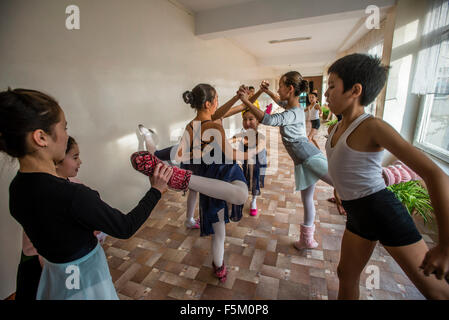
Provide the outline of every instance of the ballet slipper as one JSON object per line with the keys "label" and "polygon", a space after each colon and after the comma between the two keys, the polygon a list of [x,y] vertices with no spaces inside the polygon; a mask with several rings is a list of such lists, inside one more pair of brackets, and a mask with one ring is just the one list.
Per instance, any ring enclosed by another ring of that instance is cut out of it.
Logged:
{"label": "ballet slipper", "polygon": [[315,225],[310,226],[306,226],[301,224],[300,227],[300,240],[294,243],[294,247],[299,250],[306,249],[311,249],[315,248],[319,245],[318,244],[314,239],[314,237]]}
{"label": "ballet slipper", "polygon": [[409,173],[413,181],[414,180],[422,180],[420,176],[418,175],[411,169],[401,161],[399,160],[398,159],[395,163],[395,164],[400,165]]}
{"label": "ballet slipper", "polygon": [[395,165],[395,166],[400,173],[401,175],[401,182],[407,182],[412,180],[412,179],[409,173],[400,165]]}
{"label": "ballet slipper", "polygon": [[250,209],[250,216],[257,216],[258,212],[258,209],[256,208],[254,209]]}
{"label": "ballet slipper", "polygon": [[200,229],[200,227],[199,222],[200,224],[200,219],[196,219],[198,220],[195,220],[193,224],[190,221],[186,220],[184,224],[187,228],[192,229]]}
{"label": "ballet slipper", "polygon": [[222,267],[217,268],[215,265],[213,261],[212,264],[214,271],[215,276],[218,277],[220,282],[223,283],[226,281],[227,277],[227,269],[223,261]]}
{"label": "ballet slipper", "polygon": [[[155,168],[159,163],[163,164],[163,162],[151,153],[147,151],[140,151],[132,154],[131,157],[131,162],[134,169],[148,176],[153,176]],[[177,190],[187,191],[188,187],[192,173],[192,171],[188,170],[181,169],[177,167],[173,166],[173,173],[170,179],[167,184],[169,188]]]}
{"label": "ballet slipper", "polygon": [[386,186],[390,186],[390,185],[394,184],[394,177],[389,168],[385,167],[383,167],[382,170],[382,175],[384,179]]}
{"label": "ballet slipper", "polygon": [[152,153],[153,155],[156,150],[156,143],[153,138],[153,135],[157,135],[156,134],[155,130],[144,127],[142,124],[139,124],[138,127],[139,131],[144,137],[146,145],[147,150],[151,153]]}
{"label": "ballet slipper", "polygon": [[390,165],[391,166],[388,166],[389,169],[392,174],[393,174],[394,178],[394,183],[392,184],[397,184],[401,182],[401,175],[399,170],[395,167]]}

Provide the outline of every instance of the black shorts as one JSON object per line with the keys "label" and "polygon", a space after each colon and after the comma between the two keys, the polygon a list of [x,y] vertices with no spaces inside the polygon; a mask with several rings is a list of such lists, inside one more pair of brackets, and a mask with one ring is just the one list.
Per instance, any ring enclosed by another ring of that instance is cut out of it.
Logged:
{"label": "black shorts", "polygon": [[311,120],[311,127],[315,129],[319,129],[320,125],[320,119],[315,119],[317,120]]}
{"label": "black shorts", "polygon": [[379,241],[382,245],[395,247],[409,245],[418,242],[422,237],[415,225],[413,220],[405,207],[389,189],[384,189],[375,193],[362,198],[348,201],[342,200],[342,204],[347,213],[347,217],[346,228],[353,233],[363,238],[373,241]]}

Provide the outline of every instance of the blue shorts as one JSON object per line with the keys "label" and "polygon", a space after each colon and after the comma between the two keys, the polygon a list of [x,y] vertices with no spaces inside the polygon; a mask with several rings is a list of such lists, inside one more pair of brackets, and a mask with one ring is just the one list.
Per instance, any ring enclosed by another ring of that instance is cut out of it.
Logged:
{"label": "blue shorts", "polygon": [[415,225],[413,220],[405,207],[389,189],[384,189],[375,193],[362,198],[348,201],[342,200],[342,204],[347,213],[347,219],[346,228],[353,233],[368,240],[375,241],[379,240],[382,245],[395,247],[409,245],[420,241],[422,237]]}

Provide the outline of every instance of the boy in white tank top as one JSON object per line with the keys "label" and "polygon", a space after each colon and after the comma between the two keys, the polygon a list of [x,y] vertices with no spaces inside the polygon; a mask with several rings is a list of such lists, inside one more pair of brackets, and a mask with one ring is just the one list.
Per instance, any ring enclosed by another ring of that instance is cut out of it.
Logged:
{"label": "boy in white tank top", "polygon": [[[399,265],[422,294],[428,299],[449,299],[449,201],[449,177],[427,157],[405,140],[392,127],[382,120],[366,114],[364,108],[374,100],[383,87],[387,79],[388,67],[383,66],[378,58],[360,54],[352,54],[336,61],[329,69],[328,88],[325,94],[331,113],[344,115],[342,121],[329,129],[329,136],[326,146],[330,174],[347,214],[347,222],[342,241],[340,261],[338,266],[339,288],[338,299],[358,299],[360,275],[369,259],[378,240]],[[388,150],[423,178],[428,188],[439,229],[439,241],[436,247],[429,250],[404,206],[385,186],[382,178],[381,165],[383,149]]]}

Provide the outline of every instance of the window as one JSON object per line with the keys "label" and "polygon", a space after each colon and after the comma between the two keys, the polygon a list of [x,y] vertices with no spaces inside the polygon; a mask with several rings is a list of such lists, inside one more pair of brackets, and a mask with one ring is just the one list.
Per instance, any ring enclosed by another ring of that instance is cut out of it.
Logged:
{"label": "window", "polygon": [[426,17],[426,21],[422,36],[422,48],[419,53],[414,81],[413,92],[422,95],[420,110],[414,142],[417,147],[442,160],[449,163],[449,1],[445,0],[433,0]]}
{"label": "window", "polygon": [[[426,94],[422,100],[421,112],[419,118],[418,128],[414,144],[419,148],[449,163],[449,95],[433,94]],[[445,79],[446,85],[448,79]]]}
{"label": "window", "polygon": [[[370,55],[380,57],[378,58],[382,59],[383,49],[383,39],[382,41],[376,44],[372,47],[369,49],[367,53]],[[365,107],[365,111],[375,116],[376,113],[377,97],[371,104]]]}

